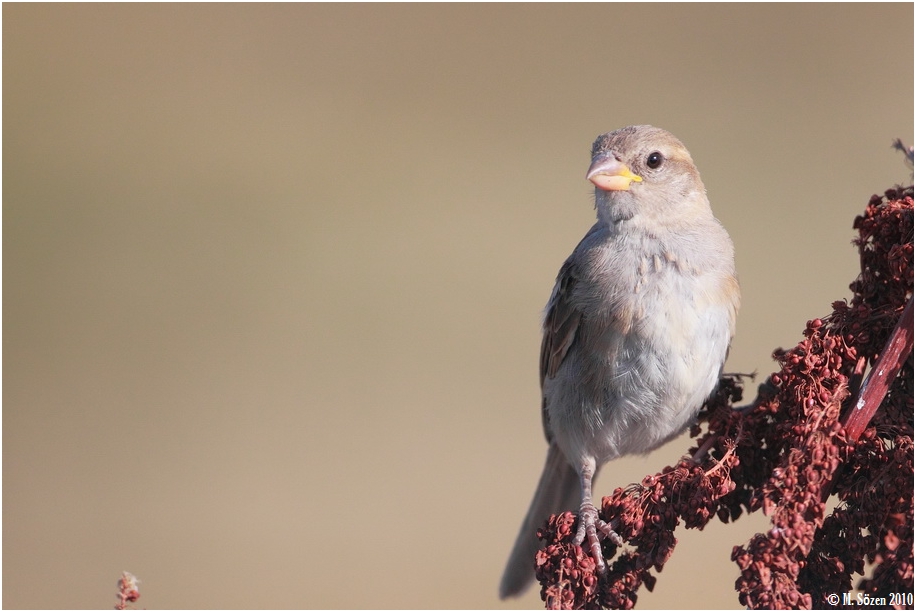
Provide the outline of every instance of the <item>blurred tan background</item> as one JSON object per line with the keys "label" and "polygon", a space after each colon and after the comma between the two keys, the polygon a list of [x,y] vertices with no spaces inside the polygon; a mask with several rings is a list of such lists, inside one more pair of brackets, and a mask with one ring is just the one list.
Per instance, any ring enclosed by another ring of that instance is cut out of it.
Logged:
{"label": "blurred tan background", "polygon": [[[592,190],[584,177],[594,136],[635,122],[670,129],[688,145],[704,178],[715,212],[735,240],[745,302],[727,370],[769,374],[771,349],[795,344],[807,319],[827,313],[857,273],[851,223],[871,195],[911,176],[891,139],[913,140],[913,5],[26,5],[3,5],[3,606],[109,608],[122,569],[138,575],[145,608],[466,608],[541,605],[535,587],[521,600],[498,602],[496,584],[545,458],[537,377],[540,314],[560,265],[593,221]],[[743,519],[734,525],[712,524],[704,533],[679,531],[680,544],[653,593],[640,594],[640,607],[737,607],[730,551],[767,523]],[[612,464],[597,483],[601,495],[677,460],[688,444],[680,439],[655,454]]]}

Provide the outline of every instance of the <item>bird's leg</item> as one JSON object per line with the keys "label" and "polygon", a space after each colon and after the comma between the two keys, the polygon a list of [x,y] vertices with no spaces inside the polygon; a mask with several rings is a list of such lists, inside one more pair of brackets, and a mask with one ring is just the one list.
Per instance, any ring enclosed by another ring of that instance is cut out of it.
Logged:
{"label": "bird's leg", "polygon": [[594,460],[589,460],[582,465],[580,470],[581,502],[578,526],[575,543],[584,547],[591,555],[596,562],[598,572],[603,575],[606,571],[606,566],[600,542],[601,538],[610,538],[615,545],[620,546],[624,543],[619,535],[614,531],[610,524],[599,518],[597,510],[592,500],[592,482],[596,468]]}

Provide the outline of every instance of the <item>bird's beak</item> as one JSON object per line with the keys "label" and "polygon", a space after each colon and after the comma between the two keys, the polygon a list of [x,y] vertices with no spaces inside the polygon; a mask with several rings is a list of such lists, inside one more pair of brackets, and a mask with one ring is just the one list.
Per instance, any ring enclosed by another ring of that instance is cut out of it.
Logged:
{"label": "bird's beak", "polygon": [[622,191],[629,190],[631,182],[642,182],[642,178],[634,173],[624,164],[608,153],[602,153],[594,157],[585,178],[604,191]]}

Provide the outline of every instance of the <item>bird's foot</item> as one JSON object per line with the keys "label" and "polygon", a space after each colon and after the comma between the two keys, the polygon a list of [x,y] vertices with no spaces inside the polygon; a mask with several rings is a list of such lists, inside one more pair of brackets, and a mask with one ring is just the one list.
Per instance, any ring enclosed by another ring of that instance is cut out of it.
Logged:
{"label": "bird's foot", "polygon": [[598,573],[602,576],[606,571],[606,565],[600,541],[605,538],[609,539],[617,546],[623,546],[623,540],[613,529],[611,524],[601,519],[598,515],[598,511],[592,503],[586,502],[581,505],[579,516],[579,523],[576,536],[575,543],[584,547],[596,562]]}

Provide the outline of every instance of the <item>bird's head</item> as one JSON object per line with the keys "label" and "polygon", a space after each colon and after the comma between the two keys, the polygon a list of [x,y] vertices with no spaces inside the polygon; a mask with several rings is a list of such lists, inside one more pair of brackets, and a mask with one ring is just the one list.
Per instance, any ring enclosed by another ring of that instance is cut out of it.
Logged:
{"label": "bird's head", "polygon": [[711,215],[704,185],[689,153],[681,141],[665,130],[647,125],[627,127],[601,135],[595,141],[592,148],[592,162],[585,177],[595,185],[596,202],[599,218],[608,223],[615,223],[641,215],[658,221],[675,220],[684,221],[695,215]]}

